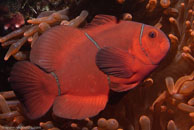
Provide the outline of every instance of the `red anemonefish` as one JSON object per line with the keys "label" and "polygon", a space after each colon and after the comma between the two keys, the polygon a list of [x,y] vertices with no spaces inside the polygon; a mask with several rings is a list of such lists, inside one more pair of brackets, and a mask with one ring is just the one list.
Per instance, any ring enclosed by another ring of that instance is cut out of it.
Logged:
{"label": "red anemonefish", "polygon": [[159,63],[165,56],[170,48],[170,44],[165,34],[160,30],[151,26],[140,23],[129,21],[120,21],[118,24],[113,16],[101,15],[97,15],[87,27],[80,29],[67,26],[57,26],[50,29],[39,37],[39,38],[32,47],[30,55],[30,61],[22,61],[15,64],[12,70],[10,78],[11,85],[16,95],[21,102],[27,116],[32,119],[38,118],[44,115],[52,107],[55,115],[63,118],[74,119],[82,119],[96,115],[105,108],[108,98],[109,88],[116,92],[126,91],[135,87],[152,71],[157,67]]}

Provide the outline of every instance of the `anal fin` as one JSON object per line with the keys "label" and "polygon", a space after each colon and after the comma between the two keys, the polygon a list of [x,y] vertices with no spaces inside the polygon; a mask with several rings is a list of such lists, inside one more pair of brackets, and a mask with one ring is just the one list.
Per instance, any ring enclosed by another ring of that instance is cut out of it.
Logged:
{"label": "anal fin", "polygon": [[64,95],[56,97],[53,108],[53,111],[55,115],[63,118],[74,119],[84,119],[88,117],[91,117],[96,115],[105,108],[107,101],[107,95],[86,96],[85,96],[67,95]]}

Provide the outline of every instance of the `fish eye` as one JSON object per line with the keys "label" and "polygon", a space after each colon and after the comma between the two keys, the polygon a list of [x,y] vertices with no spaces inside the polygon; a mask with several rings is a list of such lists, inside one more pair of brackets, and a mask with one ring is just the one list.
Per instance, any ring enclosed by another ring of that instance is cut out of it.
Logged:
{"label": "fish eye", "polygon": [[148,34],[150,38],[155,38],[156,36],[156,32],[154,31],[150,31],[152,32],[148,32],[150,33]]}

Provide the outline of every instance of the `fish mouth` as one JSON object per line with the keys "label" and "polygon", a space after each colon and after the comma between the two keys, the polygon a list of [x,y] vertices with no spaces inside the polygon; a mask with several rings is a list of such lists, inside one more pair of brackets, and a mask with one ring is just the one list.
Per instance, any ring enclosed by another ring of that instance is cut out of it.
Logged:
{"label": "fish mouth", "polygon": [[141,29],[139,40],[139,42],[141,49],[144,54],[148,59],[152,65],[158,65],[158,63],[154,63],[149,56],[149,55],[144,48],[142,42],[142,37],[144,29],[145,24],[142,24]]}

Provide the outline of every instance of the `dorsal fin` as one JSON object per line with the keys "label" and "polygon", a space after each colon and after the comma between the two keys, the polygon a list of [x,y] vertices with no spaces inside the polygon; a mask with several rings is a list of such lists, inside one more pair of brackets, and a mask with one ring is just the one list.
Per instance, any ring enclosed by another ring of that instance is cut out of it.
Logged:
{"label": "dorsal fin", "polygon": [[86,28],[91,27],[98,26],[110,23],[116,23],[117,21],[116,17],[114,16],[109,15],[99,14],[100,15],[96,15],[93,19],[92,22],[87,25]]}

